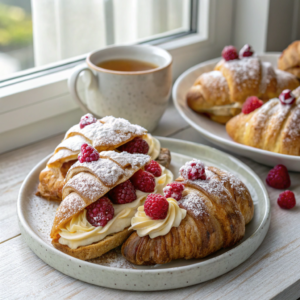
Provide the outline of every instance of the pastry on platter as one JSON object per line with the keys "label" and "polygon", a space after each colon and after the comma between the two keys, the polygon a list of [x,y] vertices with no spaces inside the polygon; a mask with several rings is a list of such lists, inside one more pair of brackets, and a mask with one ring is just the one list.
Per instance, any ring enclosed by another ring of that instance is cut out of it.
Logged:
{"label": "pastry on platter", "polygon": [[282,53],[279,59],[278,60],[278,68],[294,75],[299,79],[300,79],[300,41],[295,41],[286,48]]}
{"label": "pastry on platter", "polygon": [[300,99],[296,100],[295,95],[299,95],[300,89],[298,88],[293,92],[286,90],[281,93],[278,99],[273,99],[264,104],[258,99],[254,97],[250,97],[243,107],[243,112],[231,119],[226,125],[226,130],[229,135],[235,142],[261,149],[278,153],[292,155],[300,155]]}
{"label": "pastry on platter", "polygon": [[254,213],[254,205],[250,194],[246,186],[239,179],[228,173],[215,167],[205,167],[200,160],[194,160],[186,163],[180,170],[181,177],[164,188],[165,197],[155,194],[151,194],[147,197],[144,206],[140,207],[132,220],[130,229],[135,230],[122,246],[122,255],[130,262],[137,265],[144,265],[163,264],[181,258],[187,259],[202,258],[222,248],[231,247],[243,238],[245,231],[245,225],[251,221]]}
{"label": "pastry on platter", "polygon": [[187,103],[190,108],[195,111],[206,115],[214,121],[224,124],[230,119],[241,112],[241,108],[247,97],[252,96],[256,96],[265,101],[278,96],[285,89],[289,89],[293,90],[299,86],[299,82],[295,76],[289,73],[279,70],[275,70],[270,63],[261,61],[258,57],[254,56],[250,46],[246,45],[241,49],[239,57],[236,50],[233,46],[228,46],[224,48],[222,53],[223,59],[218,63],[213,71],[204,73],[198,77],[196,81],[187,94]]}
{"label": "pastry on platter", "polygon": [[141,126],[132,124],[126,120],[121,118],[115,118],[111,116],[98,120],[89,113],[81,118],[80,123],[75,125],[68,130],[62,142],[56,148],[52,156],[47,163],[46,168],[42,170],[39,176],[40,182],[38,188],[37,195],[41,196],[49,200],[53,200],[60,201],[62,197],[62,190],[66,174],[71,166],[76,162],[82,144],[86,143],[93,146],[99,152],[108,150],[125,151],[132,153],[140,153],[150,155],[152,159],[159,161],[160,164],[168,167],[171,158],[169,150],[165,148],[161,148],[159,141],[146,132],[148,131]]}
{"label": "pastry on platter", "polygon": [[65,179],[66,183],[63,188],[62,195],[63,200],[57,210],[51,232],[52,243],[54,247],[74,257],[84,260],[95,258],[121,245],[131,232],[128,228],[138,207],[142,205],[150,192],[163,193],[163,188],[174,179],[170,171],[151,159],[150,155],[138,154],[132,154],[127,152],[103,151],[99,153],[91,146],[84,144],[81,148],[79,159],[69,170]]}

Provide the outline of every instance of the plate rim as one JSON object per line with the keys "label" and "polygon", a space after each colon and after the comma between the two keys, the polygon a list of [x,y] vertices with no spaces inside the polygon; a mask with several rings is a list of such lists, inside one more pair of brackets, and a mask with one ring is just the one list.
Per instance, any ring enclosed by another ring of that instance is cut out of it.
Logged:
{"label": "plate rim", "polygon": [[[201,134],[207,139],[218,145],[221,143],[230,148],[234,147],[242,151],[244,150],[252,152],[257,154],[264,155],[268,155],[274,158],[285,159],[285,160],[294,161],[300,162],[300,156],[289,155],[285,154],[277,153],[253,147],[245,145],[229,140],[227,140],[212,133],[203,128],[188,117],[185,112],[181,107],[178,100],[177,93],[180,85],[185,78],[191,73],[202,67],[206,66],[209,64],[216,63],[222,58],[221,57],[213,59],[198,64],[188,69],[184,72],[177,78],[175,82],[172,90],[172,94],[173,102],[176,108],[176,109],[186,122],[188,123]],[[280,55],[280,52],[267,52],[256,55],[259,57],[266,56],[264,57],[271,56],[276,57]],[[188,109],[196,115],[198,114],[189,108]]]}
{"label": "plate rim", "polygon": [[[22,202],[27,200],[25,199],[22,200],[22,195],[26,190],[27,185],[29,184],[34,173],[43,166],[52,153],[37,163],[25,178],[19,191],[17,203],[17,212],[19,224],[22,234],[23,232],[21,225],[24,230],[32,239],[41,244],[52,253],[61,257],[65,260],[72,261],[88,267],[89,268],[95,268],[99,270],[110,271],[110,272],[127,274],[129,273],[137,275],[140,274],[144,275],[147,274],[166,274],[172,272],[176,272],[185,271],[198,268],[214,262],[219,262],[240,251],[241,248],[250,243],[252,239],[258,235],[261,236],[261,231],[266,227],[263,238],[257,247],[259,247],[261,243],[264,239],[269,228],[271,215],[270,210],[271,208],[269,196],[265,187],[262,181],[256,173],[249,167],[238,159],[229,154],[206,145],[199,144],[166,137],[156,137],[162,142],[171,142],[179,144],[188,144],[192,146],[195,146],[200,149],[203,148],[214,152],[231,159],[236,164],[242,167],[256,182],[259,186],[263,194],[266,209],[261,222],[252,235],[240,244],[216,257],[200,262],[184,266],[174,267],[162,269],[125,269],[88,263],[90,262],[77,259],[62,252],[47,243],[31,229],[30,225],[27,222],[25,216],[22,212]],[[42,259],[45,263],[49,265],[30,245],[26,242],[26,243],[36,255]],[[55,268],[50,265],[53,268],[73,278],[75,277]],[[249,255],[249,256],[255,252],[257,248]],[[135,289],[138,290],[147,290],[145,289]],[[238,264],[238,265],[245,261],[244,260]],[[84,280],[77,278],[82,281]],[[170,289],[169,287],[165,289]]]}

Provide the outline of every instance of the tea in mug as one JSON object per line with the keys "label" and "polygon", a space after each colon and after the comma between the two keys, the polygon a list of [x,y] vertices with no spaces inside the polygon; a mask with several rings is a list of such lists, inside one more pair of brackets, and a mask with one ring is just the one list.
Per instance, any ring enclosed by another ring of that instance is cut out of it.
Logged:
{"label": "tea in mug", "polygon": [[116,60],[111,60],[100,62],[102,63],[97,64],[98,67],[109,70],[124,72],[134,72],[145,71],[153,69],[158,68],[158,66],[154,64],[148,62],[136,60],[126,59],[114,59]]}

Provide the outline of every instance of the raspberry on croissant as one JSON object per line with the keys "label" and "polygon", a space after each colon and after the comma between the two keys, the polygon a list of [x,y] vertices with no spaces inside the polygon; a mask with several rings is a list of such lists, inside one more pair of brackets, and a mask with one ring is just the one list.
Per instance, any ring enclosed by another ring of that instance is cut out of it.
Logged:
{"label": "raspberry on croissant", "polygon": [[[155,221],[143,214],[143,208],[139,208],[134,218],[140,218],[144,219],[145,228],[143,228],[143,221],[132,219],[132,228],[137,231],[134,231],[122,246],[122,255],[130,262],[137,265],[143,265],[164,264],[176,259],[183,259],[202,258],[222,248],[233,246],[242,239],[245,233],[245,225],[251,221],[254,213],[254,205],[250,194],[246,186],[237,178],[230,174],[215,167],[205,167],[206,179],[198,179],[192,180],[180,177],[176,181],[183,183],[184,187],[182,197],[178,202],[172,198],[168,198],[169,204],[169,211],[165,220],[157,220],[155,224],[151,228],[151,223]],[[166,226],[169,226],[169,220],[176,220],[178,215],[173,216],[169,216],[171,209],[175,207],[179,207],[174,210],[178,212],[181,221],[179,225],[176,221],[167,233],[165,231]]]}
{"label": "raspberry on croissant", "polygon": [[[272,99],[259,108],[248,114],[241,113],[230,120],[226,125],[226,130],[229,136],[236,142],[249,146],[265,150],[283,154],[294,155],[300,155],[300,108],[299,97],[298,100],[292,104],[284,104],[278,99]],[[295,96],[299,94],[300,88],[299,88],[292,92]]]}
{"label": "raspberry on croissant", "polygon": [[[137,153],[149,154],[153,159],[157,159],[161,165],[168,166],[170,162],[170,153],[168,149],[160,147],[159,141],[153,137],[141,126],[132,124],[127,120],[120,118],[115,118],[111,116],[103,118],[99,120],[95,119],[90,113],[81,118],[80,123],[75,125],[68,130],[63,140],[56,148],[53,155],[49,160],[45,169],[41,171],[39,178],[40,182],[38,188],[37,195],[41,196],[49,200],[56,200],[60,201],[62,197],[62,191],[66,174],[71,166],[77,161],[81,146],[84,144],[92,145],[98,152],[110,150],[117,150],[130,152],[128,148],[132,149],[136,149]],[[132,144],[143,144],[142,150]],[[120,145],[123,148],[120,150]]]}
{"label": "raspberry on croissant", "polygon": [[234,116],[241,112],[241,107],[245,100],[250,96],[256,96],[264,101],[268,100],[275,97],[278,97],[282,90],[287,89],[293,90],[299,86],[299,82],[295,76],[289,73],[279,70],[275,70],[269,62],[263,62],[258,58],[254,56],[247,56],[240,59],[227,60],[223,59],[218,63],[213,71],[201,74],[198,78],[187,94],[187,104],[194,111],[205,114],[215,121],[224,124]]}

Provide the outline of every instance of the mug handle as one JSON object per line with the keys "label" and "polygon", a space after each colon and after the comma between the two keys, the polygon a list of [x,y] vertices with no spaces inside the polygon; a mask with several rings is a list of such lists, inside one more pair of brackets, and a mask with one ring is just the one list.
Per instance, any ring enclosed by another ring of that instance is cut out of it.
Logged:
{"label": "mug handle", "polygon": [[72,96],[75,101],[79,106],[85,113],[90,113],[92,114],[99,119],[100,117],[89,109],[85,103],[81,100],[77,91],[77,84],[78,78],[81,72],[85,71],[89,71],[91,73],[92,79],[93,80],[95,76],[91,70],[88,67],[86,63],[84,63],[79,65],[74,68],[72,73],[68,80],[68,84],[69,90]]}

